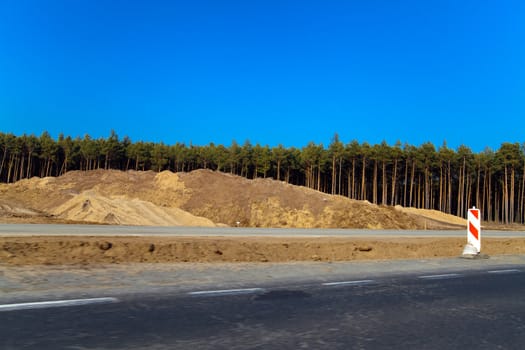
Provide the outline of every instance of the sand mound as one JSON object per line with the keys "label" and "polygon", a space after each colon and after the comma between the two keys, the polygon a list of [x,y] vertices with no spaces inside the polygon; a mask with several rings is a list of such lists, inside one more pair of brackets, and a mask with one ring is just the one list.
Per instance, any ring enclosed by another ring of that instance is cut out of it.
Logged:
{"label": "sand mound", "polygon": [[178,208],[161,207],[149,202],[134,198],[130,199],[124,196],[111,198],[98,195],[91,191],[85,191],[52,210],[51,213],[59,218],[69,220],[99,223],[127,225],[176,226],[215,226],[213,222],[205,218],[197,217]]}
{"label": "sand mound", "polygon": [[460,225],[466,227],[467,223],[467,220],[453,215],[448,214],[435,210],[421,209],[411,208],[407,208],[397,205],[394,209],[410,214],[417,215],[437,221],[453,224]]}
{"label": "sand mound", "polygon": [[339,196],[334,196],[303,187],[291,185],[284,182],[267,179],[260,179],[250,180],[229,174],[215,172],[208,170],[198,170],[190,173],[180,173],[179,177],[186,187],[192,189],[191,195],[182,208],[196,215],[206,217],[215,222],[220,222],[231,226],[264,227],[334,228],[397,229],[416,229],[424,225],[411,215],[398,211],[391,207],[379,206],[363,201],[358,201]]}
{"label": "sand mound", "polygon": [[[0,204],[0,218],[5,222],[13,222],[14,212],[18,222],[47,222],[54,220],[58,222],[76,222],[107,224],[171,226],[214,226],[213,222],[208,219],[193,215],[180,208],[186,192],[183,184],[178,181],[177,174],[166,172],[161,173],[128,171],[130,172],[97,170],[88,172],[75,171],[58,178],[38,178],[26,179],[10,185],[0,184],[0,192],[2,200]],[[23,212],[25,216],[19,214]]]}
{"label": "sand mound", "polygon": [[339,196],[333,196],[303,187],[269,179],[249,179],[229,174],[207,170],[198,170],[188,173],[174,173],[167,171],[159,173],[134,171],[96,170],[87,172],[74,171],[57,178],[35,178],[23,180],[13,184],[0,184],[0,221],[9,222],[15,216],[22,222],[47,222],[51,221],[133,225],[161,225],[208,226],[219,225],[254,227],[341,228],[392,229],[455,228],[459,225],[464,225],[464,220],[434,211],[425,211],[396,207],[378,206],[365,201],[358,201]]}

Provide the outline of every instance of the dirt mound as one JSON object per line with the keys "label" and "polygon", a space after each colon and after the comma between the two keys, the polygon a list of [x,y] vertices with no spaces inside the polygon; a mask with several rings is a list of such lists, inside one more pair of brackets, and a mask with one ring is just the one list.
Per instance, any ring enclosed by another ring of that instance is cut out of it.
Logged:
{"label": "dirt mound", "polygon": [[0,217],[5,222],[40,222],[48,222],[53,219],[62,222],[135,225],[176,226],[215,226],[213,222],[203,217],[197,217],[179,208],[184,198],[184,185],[178,183],[177,175],[169,172],[161,173],[127,171],[129,172],[97,170],[88,172],[75,171],[58,178],[35,178],[23,180],[11,185],[0,185]]}
{"label": "dirt mound", "polygon": [[112,170],[74,171],[57,178],[35,178],[23,180],[13,184],[0,184],[0,222],[75,222],[113,224],[170,226],[174,225],[193,226],[206,226],[221,225],[255,227],[343,228],[394,229],[452,228],[464,224],[461,219],[438,212],[379,206],[338,196],[333,196],[309,189],[270,179],[260,179],[250,180],[234,175],[206,170],[199,170],[188,173],[120,171]]}
{"label": "dirt mound", "polygon": [[410,214],[415,215],[439,222],[466,227],[467,223],[467,220],[459,217],[448,214],[435,210],[421,209],[411,208],[407,208],[397,205],[394,209]]}
{"label": "dirt mound", "polygon": [[164,207],[156,205],[150,202],[141,200],[136,198],[130,199],[124,196],[114,197],[116,196],[108,197],[98,195],[90,191],[85,191],[50,211],[52,215],[62,218],[87,222],[128,225],[173,226],[214,226],[213,222],[205,218],[197,217],[178,208]]}
{"label": "dirt mound", "polygon": [[181,207],[195,215],[207,217],[213,221],[224,223],[230,226],[265,227],[335,228],[392,229],[458,228],[455,217],[449,215],[433,216],[426,212],[424,217],[415,211],[406,212],[392,207],[374,205],[365,201],[359,201],[340,196],[334,196],[310,189],[270,179],[260,179],[250,180],[229,174],[215,172],[208,170],[199,170],[189,173],[179,173],[179,178],[187,189],[191,189],[191,194]]}

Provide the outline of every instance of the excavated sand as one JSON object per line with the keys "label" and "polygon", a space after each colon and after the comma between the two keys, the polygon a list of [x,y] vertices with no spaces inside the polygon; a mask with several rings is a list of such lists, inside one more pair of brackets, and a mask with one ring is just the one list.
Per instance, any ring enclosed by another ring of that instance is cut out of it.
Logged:
{"label": "excavated sand", "polygon": [[99,195],[91,191],[85,191],[80,194],[75,196],[66,202],[51,210],[50,213],[55,216],[63,219],[87,222],[115,224],[120,225],[170,226],[205,226],[210,227],[215,226],[211,220],[204,218],[195,216],[179,208],[165,207],[158,206],[150,202],[141,200],[136,198],[130,199],[123,196],[116,196],[108,197]]}
{"label": "excavated sand", "polygon": [[339,196],[333,196],[306,188],[268,179],[249,180],[238,176],[207,170],[199,170],[188,173],[120,171],[112,170],[97,170],[88,172],[74,171],[57,178],[35,178],[23,180],[16,183],[0,185],[0,222],[65,222],[134,225],[181,226],[213,226],[217,225],[255,227],[404,229],[453,228],[465,224],[463,219],[438,212],[376,205]]}
{"label": "excavated sand", "polygon": [[406,208],[399,205],[395,206],[395,208],[405,213],[422,216],[434,220],[441,221],[466,227],[467,223],[467,220],[456,216],[451,215],[435,210],[427,210],[412,208]]}

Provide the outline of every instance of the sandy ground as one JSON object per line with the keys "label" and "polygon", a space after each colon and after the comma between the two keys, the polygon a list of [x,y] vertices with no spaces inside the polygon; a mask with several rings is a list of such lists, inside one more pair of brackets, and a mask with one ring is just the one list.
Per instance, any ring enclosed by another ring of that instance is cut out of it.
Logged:
{"label": "sandy ground", "polygon": [[[77,265],[119,263],[219,262],[277,262],[300,261],[338,261],[400,259],[413,259],[460,256],[465,243],[465,238],[409,238],[405,237],[393,238],[295,238],[259,237],[221,238],[201,237],[197,238],[129,237],[1,237],[0,242],[0,260],[2,265],[62,265],[73,264]],[[525,238],[485,238],[483,245],[483,253],[490,255],[511,254],[525,254]]]}

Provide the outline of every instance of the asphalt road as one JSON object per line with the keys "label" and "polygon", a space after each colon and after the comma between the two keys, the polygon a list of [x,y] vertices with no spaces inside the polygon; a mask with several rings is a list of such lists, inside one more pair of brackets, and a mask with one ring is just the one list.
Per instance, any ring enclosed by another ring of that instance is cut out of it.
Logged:
{"label": "asphalt road", "polygon": [[[486,260],[449,259],[395,262],[283,264],[228,265],[212,266],[148,265],[80,268],[76,271],[71,267],[42,267],[34,271],[29,267],[11,267],[0,272],[0,349],[311,349],[521,349],[525,343],[525,256],[493,257]],[[283,230],[271,229],[92,226],[75,225],[0,225],[0,235],[161,235],[203,235],[348,236],[464,236],[464,231]],[[484,236],[508,237],[524,235],[520,232],[490,232]]]}
{"label": "asphalt road", "polygon": [[[329,237],[386,236],[456,237],[466,237],[466,230],[377,230],[355,229],[292,229],[266,228],[196,227],[167,227],[133,226],[85,225],[48,225],[26,224],[0,224],[0,236],[43,236],[47,235],[58,236],[62,235],[119,236],[261,236],[284,237],[288,236],[301,237]],[[525,232],[515,231],[482,231],[483,237],[525,237]]]}
{"label": "asphalt road", "polygon": [[489,265],[480,269],[418,271],[414,273],[401,274],[361,275],[356,280],[352,274],[319,282],[313,281],[268,283],[255,286],[246,285],[228,289],[197,289],[192,291],[133,294],[123,294],[111,297],[66,302],[62,305],[42,304],[14,304],[0,306],[0,348],[7,349],[301,349],[522,349],[525,342],[525,264],[494,267]]}

